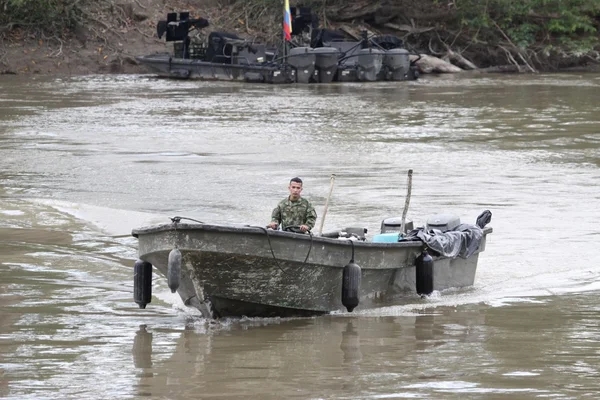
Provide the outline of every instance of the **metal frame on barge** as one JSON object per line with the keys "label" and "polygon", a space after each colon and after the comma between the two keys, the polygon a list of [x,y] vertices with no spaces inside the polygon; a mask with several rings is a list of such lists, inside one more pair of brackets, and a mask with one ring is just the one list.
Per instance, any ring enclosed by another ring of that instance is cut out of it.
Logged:
{"label": "metal frame on barge", "polygon": [[365,33],[360,40],[348,39],[343,32],[318,28],[318,19],[308,8],[292,7],[292,29],[290,42],[284,40],[281,49],[270,48],[264,44],[244,39],[232,33],[212,32],[203,40],[190,37],[190,31],[200,31],[208,26],[209,22],[202,18],[194,19],[186,12],[168,14],[166,21],[158,21],[157,32],[159,37],[165,36],[166,42],[173,42],[173,54],[166,53],[140,56],[136,59],[152,72],[167,78],[257,82],[266,83],[309,83],[393,81],[415,80],[419,77],[414,62],[410,61],[409,52],[403,48],[403,41],[395,36],[368,37]]}

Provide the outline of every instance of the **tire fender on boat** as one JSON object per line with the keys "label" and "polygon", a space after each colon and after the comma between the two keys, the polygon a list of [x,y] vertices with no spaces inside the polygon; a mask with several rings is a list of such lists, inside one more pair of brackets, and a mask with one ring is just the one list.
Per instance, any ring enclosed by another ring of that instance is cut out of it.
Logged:
{"label": "tire fender on boat", "polygon": [[168,260],[168,269],[167,273],[168,285],[172,293],[175,293],[179,287],[180,283],[181,268],[182,260],[182,255],[179,249],[175,248],[169,253]]}
{"label": "tire fender on boat", "polygon": [[361,281],[361,267],[352,260],[348,264],[344,266],[342,280],[342,303],[346,308],[348,312],[352,312],[359,303],[359,296]]}
{"label": "tire fender on boat", "polygon": [[138,304],[141,309],[145,309],[146,305],[151,302],[152,290],[152,264],[148,262],[138,259],[134,265],[134,301]]}
{"label": "tire fender on boat", "polygon": [[416,288],[417,294],[422,295],[428,295],[432,293],[434,289],[434,263],[433,259],[426,249],[416,258]]}

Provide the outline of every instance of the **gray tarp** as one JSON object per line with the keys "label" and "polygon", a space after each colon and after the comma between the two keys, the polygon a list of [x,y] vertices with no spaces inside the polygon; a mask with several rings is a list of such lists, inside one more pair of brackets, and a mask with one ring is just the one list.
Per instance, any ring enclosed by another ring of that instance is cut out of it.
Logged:
{"label": "gray tarp", "polygon": [[457,226],[454,230],[443,232],[439,230],[433,229],[426,231],[422,228],[409,232],[408,236],[416,237],[423,241],[429,248],[442,255],[451,258],[461,257],[462,258],[467,258],[477,251],[483,238],[483,231],[478,225],[462,224]]}

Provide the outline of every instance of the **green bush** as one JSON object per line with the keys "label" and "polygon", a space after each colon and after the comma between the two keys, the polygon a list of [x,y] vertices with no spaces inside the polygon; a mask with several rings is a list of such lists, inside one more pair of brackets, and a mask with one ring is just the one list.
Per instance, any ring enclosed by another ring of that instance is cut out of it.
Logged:
{"label": "green bush", "polygon": [[555,43],[565,46],[575,46],[580,53],[583,49],[592,50],[598,43],[596,33],[598,28],[596,19],[600,14],[600,1],[596,0],[491,0],[487,1],[473,0],[456,0],[457,10],[457,17],[464,29],[478,32],[481,37],[492,44],[506,40],[499,30],[505,33],[514,44],[524,49],[534,45]]}
{"label": "green bush", "polygon": [[0,15],[0,19],[3,24],[9,24],[13,26],[20,26],[32,28],[37,28],[48,32],[57,33],[73,27],[75,23],[78,10],[76,6],[77,2],[74,0],[69,1],[63,0],[0,0],[0,9],[4,11]]}

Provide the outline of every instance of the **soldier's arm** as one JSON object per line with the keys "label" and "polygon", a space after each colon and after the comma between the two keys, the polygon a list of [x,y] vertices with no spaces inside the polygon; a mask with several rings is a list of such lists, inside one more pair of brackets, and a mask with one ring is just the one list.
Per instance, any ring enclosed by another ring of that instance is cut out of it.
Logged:
{"label": "soldier's arm", "polygon": [[316,211],[310,202],[309,201],[308,206],[306,213],[306,219],[305,223],[311,230],[314,228],[317,217]]}
{"label": "soldier's arm", "polygon": [[279,205],[279,203],[273,210],[271,216],[271,223],[276,223],[278,226],[281,222],[281,211]]}

